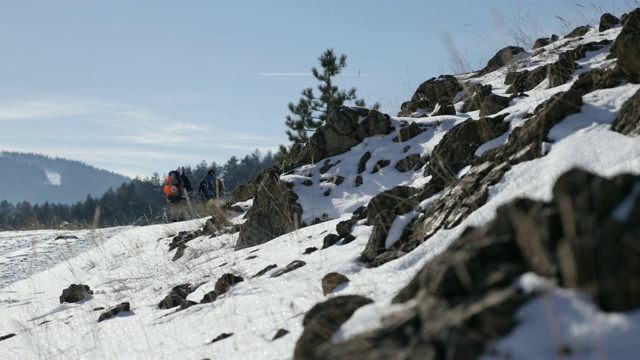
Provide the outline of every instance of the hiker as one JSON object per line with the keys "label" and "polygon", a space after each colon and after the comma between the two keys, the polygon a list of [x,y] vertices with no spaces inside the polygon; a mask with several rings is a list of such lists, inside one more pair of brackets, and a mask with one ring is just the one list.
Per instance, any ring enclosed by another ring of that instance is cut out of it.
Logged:
{"label": "hiker", "polygon": [[216,175],[214,170],[209,170],[207,174],[201,181],[199,185],[199,194],[201,197],[203,202],[205,203],[209,200],[219,197],[222,190],[221,184]]}
{"label": "hiker", "polygon": [[190,205],[188,195],[189,192],[193,191],[190,181],[186,175],[184,167],[178,167],[176,170],[170,171],[166,179],[167,184],[165,185],[164,190],[167,200],[170,204],[170,221],[180,221],[185,220],[189,212],[188,210]]}
{"label": "hiker", "polygon": [[201,196],[205,213],[212,216],[211,222],[213,225],[216,231],[220,231],[227,226],[231,226],[231,224],[228,220],[228,214],[220,207],[221,203],[220,199],[223,191],[222,183],[216,175],[214,170],[212,168],[200,182],[199,187],[199,195]]}

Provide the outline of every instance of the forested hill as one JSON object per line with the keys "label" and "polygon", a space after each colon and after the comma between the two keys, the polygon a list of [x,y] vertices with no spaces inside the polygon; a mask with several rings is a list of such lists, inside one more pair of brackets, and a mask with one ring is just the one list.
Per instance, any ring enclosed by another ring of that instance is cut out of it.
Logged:
{"label": "forested hill", "polygon": [[16,204],[25,201],[31,204],[43,204],[44,202],[66,204],[73,204],[86,199],[88,195],[95,197],[100,197],[111,187],[115,189],[124,183],[132,180],[130,178],[104,170],[99,169],[81,162],[59,158],[52,158],[41,154],[10,152],[2,151],[0,155],[0,167],[4,184],[0,188],[0,201],[5,200],[12,204]]}

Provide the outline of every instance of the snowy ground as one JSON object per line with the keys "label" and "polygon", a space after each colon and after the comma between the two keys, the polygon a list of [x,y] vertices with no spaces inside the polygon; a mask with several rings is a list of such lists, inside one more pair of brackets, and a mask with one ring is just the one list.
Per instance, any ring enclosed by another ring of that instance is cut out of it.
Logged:
{"label": "snowy ground", "polygon": [[[640,174],[640,137],[630,138],[608,130],[622,103],[640,89],[639,85],[626,85],[585,95],[581,113],[570,116],[552,130],[546,156],[514,166],[492,190],[488,202],[456,228],[437,232],[427,243],[401,258],[371,269],[360,266],[356,260],[366,245],[371,228],[360,223],[354,228],[355,241],[304,255],[307,247],[321,248],[324,236],[335,230],[335,225],[382,190],[401,184],[420,186],[426,180],[413,173],[401,174],[390,166],[372,174],[368,168],[362,187],[351,186],[359,157],[367,150],[372,152],[371,165],[379,159],[399,159],[407,155],[389,136],[368,139],[350,152],[328,159],[337,165],[324,175],[314,166],[302,168],[282,178],[294,182],[307,220],[327,214],[329,221],[286,234],[266,244],[237,251],[232,250],[238,234],[210,238],[206,235],[189,242],[185,256],[174,262],[167,248],[173,235],[203,227],[204,219],[172,224],[79,231],[53,231],[0,232],[0,335],[17,334],[0,342],[0,359],[48,358],[101,359],[111,358],[256,359],[289,359],[302,330],[302,317],[313,305],[328,298],[322,295],[321,278],[329,272],[340,272],[351,280],[328,296],[359,294],[376,301],[362,308],[333,336],[336,342],[379,325],[380,319],[405,305],[390,305],[390,300],[423,265],[460,235],[465,226],[483,224],[493,218],[496,207],[517,197],[550,200],[552,185],[559,175],[577,165],[604,176],[626,173]],[[635,358],[640,351],[640,310],[627,313],[603,313],[581,292],[560,289],[528,273],[516,285],[528,290],[547,289],[547,295],[529,303],[519,311],[520,325],[509,335],[491,347],[515,358],[555,358],[563,345],[574,350],[567,358]],[[197,302],[214,287],[215,280],[227,272],[245,278],[212,303],[197,305],[181,311],[158,309],[158,304],[174,286],[189,282],[198,288],[188,298]],[[477,114],[435,118],[394,120],[417,121],[426,127],[438,120],[439,124],[410,141],[411,151],[427,155],[447,131],[457,123]],[[512,128],[522,125],[522,115],[558,91],[566,90],[570,84],[548,90],[544,83],[523,98],[515,99],[508,111]],[[95,294],[79,303],[59,303],[60,292],[74,282],[89,285]],[[132,311],[99,323],[97,307],[110,307],[128,300]],[[583,70],[612,65],[605,59],[608,48],[580,60]],[[322,187],[306,187],[300,184],[309,177],[315,182],[338,175],[346,177],[342,185],[323,183]],[[493,84],[495,93],[505,91],[500,70],[479,80]],[[581,42],[615,38],[619,28],[600,34],[593,30]],[[294,260],[303,260],[307,265],[276,278],[272,276]],[[552,51],[543,56],[530,58],[539,66],[554,60]],[[483,145],[481,152],[506,141],[506,136]],[[251,277],[272,263],[278,267],[259,277]],[[278,329],[287,329],[289,334],[272,341]],[[222,333],[234,335],[211,344]],[[327,187],[334,187],[331,197],[322,195]]]}

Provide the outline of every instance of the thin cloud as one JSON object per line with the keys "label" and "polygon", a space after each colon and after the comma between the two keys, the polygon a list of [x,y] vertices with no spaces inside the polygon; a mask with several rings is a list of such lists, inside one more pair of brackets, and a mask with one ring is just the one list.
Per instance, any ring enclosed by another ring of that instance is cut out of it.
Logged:
{"label": "thin cloud", "polygon": [[43,119],[50,119],[89,113],[91,109],[83,104],[70,104],[41,101],[20,101],[15,103],[0,103],[0,121],[28,120]]}

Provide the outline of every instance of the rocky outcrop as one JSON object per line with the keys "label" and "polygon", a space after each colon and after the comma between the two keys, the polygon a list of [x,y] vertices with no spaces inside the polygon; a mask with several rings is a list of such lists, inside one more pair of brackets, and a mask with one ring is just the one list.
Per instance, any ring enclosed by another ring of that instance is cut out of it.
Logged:
{"label": "rocky outcrop", "polygon": [[240,249],[265,243],[279,236],[295,230],[303,226],[301,218],[302,208],[297,202],[298,197],[292,189],[293,185],[280,180],[280,171],[276,168],[271,168],[262,172],[256,180],[257,184],[252,207],[245,216],[247,220],[240,227],[239,236],[235,249]]}
{"label": "rocky outcrop", "polygon": [[64,289],[61,296],[59,298],[60,304],[67,302],[68,303],[78,302],[84,300],[86,296],[95,294],[88,285],[80,284],[71,284],[68,288]]}
{"label": "rocky outcrop", "polygon": [[484,352],[488,343],[508,333],[517,324],[516,311],[531,297],[513,287],[514,281],[525,272],[533,272],[565,287],[582,289],[591,295],[602,310],[620,312],[640,308],[640,253],[637,249],[640,218],[640,176],[620,175],[608,180],[579,169],[575,169],[560,176],[553,189],[554,199],[547,203],[519,198],[498,208],[495,219],[483,227],[469,228],[442,253],[427,263],[409,284],[395,296],[393,303],[406,303],[411,299],[415,305],[385,318],[379,328],[359,335],[339,344],[317,341],[317,345],[303,355],[313,359],[389,358],[476,358]]}
{"label": "rocky outcrop", "polygon": [[578,67],[576,61],[585,57],[587,52],[600,50],[600,49],[611,44],[610,40],[604,40],[602,41],[579,45],[573,49],[566,51],[559,55],[558,61],[548,66],[549,87],[555,87],[564,84],[570,79]]}
{"label": "rocky outcrop", "polygon": [[[506,144],[485,152],[479,157],[474,156],[476,149],[482,144],[498,136],[508,129],[502,122],[502,117],[491,119],[469,120],[457,125],[447,133],[433,151],[431,159],[425,169],[425,176],[432,176],[431,180],[420,193],[419,201],[411,201],[407,198],[401,199],[409,206],[418,203],[438,192],[444,191],[423,213],[422,217],[411,222],[406,226],[399,240],[390,248],[386,248],[386,236],[395,218],[396,211],[393,206],[376,222],[368,243],[360,258],[366,266],[376,266],[396,258],[414,249],[440,230],[454,227],[487,201],[489,187],[499,182],[512,165],[542,156],[542,146],[550,129],[569,115],[580,111],[583,93],[591,91],[595,85],[603,86],[610,83],[593,80],[587,77],[580,83],[576,82],[572,88],[566,92],[554,95],[535,111],[531,118],[523,126],[513,129]],[[472,166],[463,178],[457,179],[456,175],[464,166]],[[368,215],[370,219],[376,215]]]}
{"label": "rocky outcrop", "polygon": [[302,152],[300,159],[299,164],[307,164],[319,162],[320,160],[346,152],[366,138],[377,135],[386,135],[390,133],[391,129],[391,124],[390,117],[377,111],[364,108],[343,106],[333,109],[328,116],[325,124],[316,130],[309,140],[309,144]]}
{"label": "rocky outcrop", "polygon": [[508,123],[503,122],[506,115],[503,115],[492,118],[483,118],[479,120],[468,120],[456,126],[445,134],[441,142],[434,148],[429,162],[425,168],[424,176],[432,176],[431,183],[443,187],[451,183],[456,181],[456,176],[459,171],[466,166],[472,164],[475,157],[476,150],[483,144],[505,133],[508,129]]}
{"label": "rocky outcrop", "polygon": [[442,75],[437,78],[432,78],[422,83],[415,91],[410,101],[406,102],[401,105],[401,109],[397,116],[402,117],[408,117],[420,110],[423,114],[430,113],[434,116],[437,115],[453,115],[456,113],[453,104],[453,100],[457,93],[461,91],[462,89],[456,77],[451,75]]}

